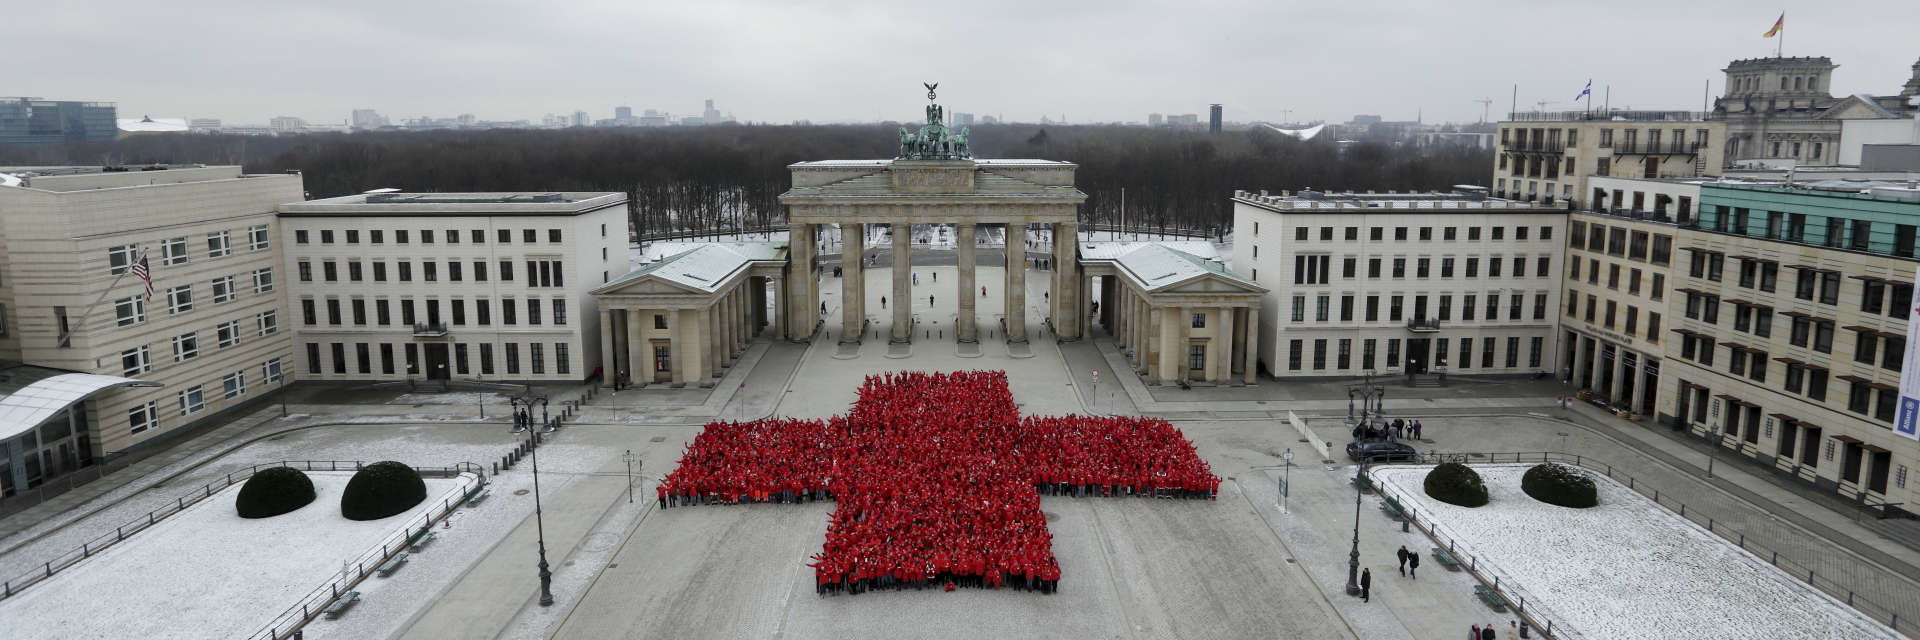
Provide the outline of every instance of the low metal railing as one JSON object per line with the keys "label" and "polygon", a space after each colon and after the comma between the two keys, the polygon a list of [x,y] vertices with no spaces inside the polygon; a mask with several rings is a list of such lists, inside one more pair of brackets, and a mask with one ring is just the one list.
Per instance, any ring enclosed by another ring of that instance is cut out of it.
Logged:
{"label": "low metal railing", "polygon": [[[141,516],[116,527],[113,532],[100,535],[83,542],[81,547],[60,554],[41,563],[40,568],[0,583],[0,600],[4,600],[131,537],[239,482],[243,482],[262,469],[278,467],[288,467],[311,471],[353,471],[368,463],[360,461],[281,461],[257,464],[228,474]],[[415,467],[423,477],[453,477],[465,472],[480,473],[484,469],[470,463],[461,463],[447,467]]]}
{"label": "low metal railing", "polygon": [[[1904,634],[1900,625],[1905,619],[1909,630],[1916,628],[1912,621],[1920,618],[1920,608],[1911,603],[1892,605],[1872,600],[1860,593],[1865,579],[1859,575],[1844,581],[1817,572],[1802,560],[1796,560],[1792,552],[1770,548],[1751,539],[1747,534],[1687,505],[1649,483],[1641,482],[1607,463],[1586,456],[1559,452],[1500,452],[1478,453],[1432,451],[1365,461],[1368,465],[1461,463],[1469,464],[1524,463],[1554,462],[1576,466],[1600,473],[1730,542],[1746,552],[1846,604],[1870,618]],[[1554,638],[1554,621],[1537,612],[1527,612],[1525,596],[1512,593],[1511,585],[1501,585],[1498,576],[1489,583],[1473,554],[1455,551],[1455,539],[1444,535],[1430,522],[1422,522],[1418,513],[1405,501],[1396,499],[1408,523],[1419,528],[1455,556],[1462,566],[1511,603],[1516,603],[1516,612],[1534,621],[1545,637]],[[1373,490],[1385,497],[1378,483],[1371,483]],[[1903,580],[1898,574],[1886,574]]]}
{"label": "low metal railing", "polygon": [[449,515],[458,507],[466,503],[485,482],[484,473],[477,465],[462,462],[456,475],[463,480],[456,490],[447,492],[440,502],[373,546],[349,561],[340,573],[335,574],[324,584],[311,591],[260,629],[248,636],[248,640],[280,640],[297,637],[304,625],[323,613],[331,604],[408,546],[414,536],[421,535],[435,523]]}

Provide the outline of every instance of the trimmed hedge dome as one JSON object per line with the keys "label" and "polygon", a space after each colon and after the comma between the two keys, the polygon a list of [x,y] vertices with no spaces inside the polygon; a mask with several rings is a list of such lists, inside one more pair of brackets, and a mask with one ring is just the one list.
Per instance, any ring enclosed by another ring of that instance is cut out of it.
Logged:
{"label": "trimmed hedge dome", "polygon": [[1472,508],[1483,506],[1489,502],[1487,490],[1482,479],[1475,471],[1463,464],[1450,462],[1437,465],[1424,479],[1424,490],[1429,496],[1446,503]]}
{"label": "trimmed hedge dome", "polygon": [[240,517],[250,519],[267,518],[297,510],[315,500],[316,495],[312,480],[302,471],[288,467],[273,467],[256,472],[244,483],[236,499],[236,509]]}
{"label": "trimmed hedge dome", "polygon": [[341,513],[346,518],[359,521],[380,519],[405,512],[426,499],[426,487],[418,472],[403,463],[392,461],[383,461],[368,465],[355,473],[344,490],[341,500]]}
{"label": "trimmed hedge dome", "polygon": [[1544,463],[1531,468],[1523,475],[1522,488],[1526,494],[1541,502],[1569,508],[1589,508],[1598,505],[1596,483],[1585,474],[1569,466],[1553,463]]}

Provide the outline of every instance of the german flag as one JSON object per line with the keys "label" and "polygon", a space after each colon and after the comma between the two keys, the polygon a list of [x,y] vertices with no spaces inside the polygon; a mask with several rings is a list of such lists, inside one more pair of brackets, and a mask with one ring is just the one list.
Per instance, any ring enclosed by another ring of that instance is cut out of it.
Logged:
{"label": "german flag", "polygon": [[1784,25],[1784,12],[1783,12],[1772,27],[1762,36],[1766,38],[1772,38],[1779,34],[1782,30]]}

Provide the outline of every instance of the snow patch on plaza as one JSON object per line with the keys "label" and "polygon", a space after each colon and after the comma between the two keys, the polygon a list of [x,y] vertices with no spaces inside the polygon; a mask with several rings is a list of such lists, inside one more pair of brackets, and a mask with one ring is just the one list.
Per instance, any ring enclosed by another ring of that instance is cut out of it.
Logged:
{"label": "snow patch on plaza", "polygon": [[341,573],[343,563],[367,551],[458,491],[462,480],[425,478],[429,499],[405,514],[374,521],[351,521],[341,516],[337,504],[352,473],[310,472],[318,497],[305,507],[277,517],[251,520],[238,517],[233,504],[241,485],[237,484],[16,596],[0,601],[0,615],[7,637],[15,640],[113,637],[172,638],[246,637],[314,589]]}
{"label": "snow patch on plaza", "polygon": [[412,393],[399,395],[386,404],[399,405],[459,405],[474,406],[482,403],[489,404],[508,404],[508,397],[497,393],[489,392],[449,392],[447,393]]}
{"label": "snow patch on plaza", "polygon": [[1440,539],[1454,542],[1456,555],[1464,565],[1471,557],[1488,580],[1498,577],[1502,590],[1517,598],[1524,597],[1528,613],[1553,622],[1557,638],[1683,637],[1698,640],[1758,638],[1901,638],[1897,633],[1623,486],[1594,474],[1601,505],[1587,509],[1569,509],[1540,502],[1523,493],[1520,480],[1530,465],[1474,465],[1488,487],[1490,504],[1479,508],[1460,507],[1431,499],[1421,487],[1430,466],[1377,468],[1371,472],[1381,488],[1434,527]]}

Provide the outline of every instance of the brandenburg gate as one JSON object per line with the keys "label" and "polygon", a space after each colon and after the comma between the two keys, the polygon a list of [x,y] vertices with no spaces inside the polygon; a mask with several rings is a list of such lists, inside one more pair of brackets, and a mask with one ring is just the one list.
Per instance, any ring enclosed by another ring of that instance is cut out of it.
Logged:
{"label": "brandenburg gate", "polygon": [[[954,132],[942,124],[943,108],[931,102],[926,108],[926,123],[916,133],[901,128],[899,156],[889,160],[832,160],[791,164],[792,188],[779,197],[790,220],[790,264],[813,266],[821,227],[838,224],[842,241],[841,342],[858,342],[866,331],[865,287],[865,225],[891,225],[893,310],[890,344],[907,344],[913,341],[911,248],[912,224],[953,224],[957,230],[958,274],[955,285],[960,307],[955,327],[959,343],[978,343],[976,234],[982,226],[1005,226],[1006,271],[1000,291],[1005,300],[1005,335],[1009,346],[1024,344],[1028,338],[1025,310],[1028,229],[1048,224],[1053,242],[1048,321],[1058,339],[1073,340],[1082,336],[1086,317],[1079,304],[1081,284],[1076,257],[1077,207],[1088,197],[1074,186],[1075,163],[1040,160],[976,160],[971,157],[966,126]],[[788,340],[808,341],[819,325],[819,279],[804,276],[785,279]],[[929,85],[929,101],[936,96]]]}

